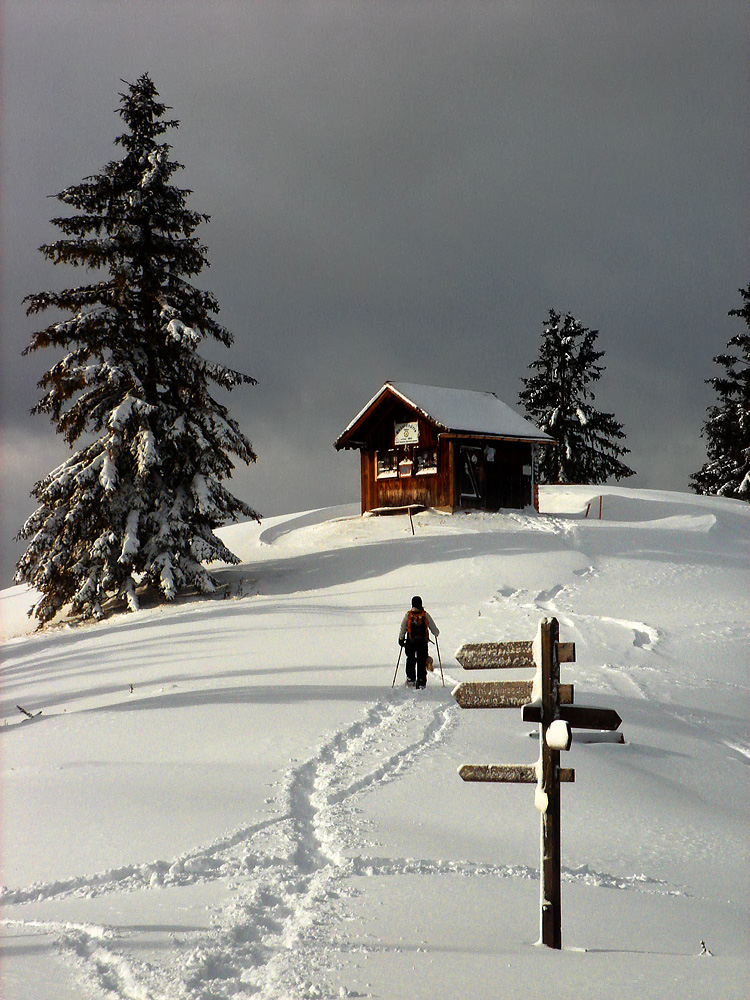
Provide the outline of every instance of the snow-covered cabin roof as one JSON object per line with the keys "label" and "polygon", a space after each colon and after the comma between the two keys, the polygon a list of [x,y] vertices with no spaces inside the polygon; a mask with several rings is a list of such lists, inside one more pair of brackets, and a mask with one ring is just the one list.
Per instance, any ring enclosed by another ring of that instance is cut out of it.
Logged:
{"label": "snow-covered cabin roof", "polygon": [[349,439],[365,416],[369,414],[384,395],[393,394],[421,413],[425,417],[448,432],[464,433],[544,443],[554,440],[498,398],[495,393],[388,381],[372,398],[350,423],[334,444],[337,449],[356,446],[355,442]]}

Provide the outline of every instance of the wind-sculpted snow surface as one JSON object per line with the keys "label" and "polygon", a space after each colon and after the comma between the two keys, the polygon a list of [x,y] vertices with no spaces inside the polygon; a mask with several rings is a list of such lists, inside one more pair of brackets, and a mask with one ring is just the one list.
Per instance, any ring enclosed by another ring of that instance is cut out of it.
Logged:
{"label": "wind-sculpted snow surface", "polygon": [[[216,913],[212,930],[181,934],[169,969],[139,961],[133,951],[139,935],[113,927],[48,920],[8,919],[5,927],[52,936],[62,954],[74,963],[82,980],[92,988],[119,997],[223,997],[246,993],[263,997],[320,997],[336,956],[328,938],[339,911],[339,900],[354,892],[349,884],[354,876],[457,875],[466,877],[538,879],[536,868],[424,859],[358,856],[356,805],[360,797],[397,780],[421,759],[450,738],[457,724],[457,711],[451,706],[416,702],[399,692],[370,706],[359,720],[333,734],[307,761],[289,768],[274,816],[180,857],[17,890],[4,890],[0,899],[5,905],[190,886],[220,880],[231,884],[231,900]],[[564,880],[602,887],[648,891],[671,891],[662,881],[644,876],[621,877],[595,872],[586,865],[563,872]],[[402,747],[384,758],[382,745],[401,740]]]}
{"label": "wind-sculpted snow surface", "polygon": [[[582,517],[593,494],[567,487],[543,495],[549,514],[416,515],[414,537],[404,518],[363,519],[344,509],[314,511],[223,531],[246,564],[223,572],[224,594],[79,628],[61,627],[7,641],[2,674],[4,833],[4,1000],[215,1000],[245,997],[280,1000],[349,996],[446,1000],[472,993],[472,998],[544,996],[553,976],[555,996],[744,998],[747,964],[747,762],[746,595],[750,577],[748,513],[737,503],[621,489],[604,496],[601,520]],[[461,763],[532,763],[539,749],[517,712],[461,712],[449,695],[454,682],[500,676],[469,676],[447,654],[463,642],[531,638],[541,616],[559,619],[562,639],[576,641],[576,663],[563,665],[563,680],[576,683],[576,700],[615,708],[622,717],[625,744],[575,742],[566,758],[577,778],[563,793],[563,956],[534,948],[538,918],[538,819],[528,787],[463,785],[456,772]],[[395,640],[401,616],[413,592],[420,592],[441,629],[435,670],[424,693],[406,688]],[[6,630],[12,630],[19,588],[2,595]]]}
{"label": "wind-sculpted snow surface", "polygon": [[[275,816],[173,860],[131,866],[91,876],[3,891],[1,900],[5,905],[148,890],[220,880],[233,881],[232,900],[218,913],[213,930],[184,936],[180,972],[163,972],[137,961],[129,951],[134,935],[119,933],[116,928],[55,921],[9,919],[5,926],[53,935],[62,953],[68,953],[87,983],[121,997],[179,996],[220,997],[246,992],[265,997],[318,996],[331,962],[325,940],[340,896],[350,876],[376,870],[389,873],[435,871],[429,862],[367,859],[354,855],[352,807],[357,798],[394,780],[449,737],[457,721],[453,707],[416,703],[399,692],[368,707],[362,718],[332,735],[310,759],[289,769]],[[455,864],[447,870],[486,875],[496,870]],[[382,744],[400,737],[402,747],[384,758]]]}

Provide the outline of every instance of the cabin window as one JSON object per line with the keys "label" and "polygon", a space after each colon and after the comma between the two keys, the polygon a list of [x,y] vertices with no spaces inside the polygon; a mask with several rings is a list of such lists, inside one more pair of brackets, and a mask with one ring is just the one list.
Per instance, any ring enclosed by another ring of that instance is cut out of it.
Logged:
{"label": "cabin window", "polygon": [[393,450],[382,452],[377,452],[376,458],[377,474],[377,479],[388,478],[393,478],[397,477],[399,473],[397,452]]}
{"label": "cabin window", "polygon": [[438,470],[437,461],[437,449],[419,449],[415,455],[415,475],[436,474]]}
{"label": "cabin window", "polygon": [[376,452],[376,474],[378,479],[393,478],[407,478],[415,475],[436,474],[438,470],[437,463],[437,448],[416,449],[408,447]]}

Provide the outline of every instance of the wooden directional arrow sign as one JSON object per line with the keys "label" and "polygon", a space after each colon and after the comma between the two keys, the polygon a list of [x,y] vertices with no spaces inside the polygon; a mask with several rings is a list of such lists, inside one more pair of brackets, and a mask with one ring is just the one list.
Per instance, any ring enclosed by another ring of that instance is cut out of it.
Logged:
{"label": "wooden directional arrow sign", "polygon": [[535,663],[532,654],[532,643],[528,641],[498,642],[472,643],[462,645],[456,653],[456,659],[464,669],[517,668],[534,667]]}
{"label": "wooden directional arrow sign", "polygon": [[[497,681],[491,682],[459,683],[452,692],[453,697],[461,708],[521,708],[529,704],[532,693],[532,681]],[[559,684],[559,698],[561,703],[572,704],[574,697],[573,684]]]}
{"label": "wooden directional arrow sign", "polygon": [[[580,706],[569,704],[562,704],[562,698],[558,711],[558,718],[568,722],[571,727],[576,728],[614,731],[618,729],[622,721],[617,712],[611,709]],[[527,722],[541,722],[541,706],[537,704],[527,704],[522,707],[522,719]],[[560,685],[561,690],[564,685]]]}
{"label": "wooden directional arrow sign", "polygon": [[[538,780],[535,766],[513,765],[479,765],[465,764],[459,770],[459,775],[465,782],[495,782],[536,784]],[[563,782],[575,782],[575,771],[571,768],[558,768],[559,780]]]}
{"label": "wooden directional arrow sign", "polygon": [[[457,661],[466,670],[488,669],[513,669],[534,668],[536,665],[534,660],[531,641],[518,641],[514,642],[498,642],[470,643],[462,645],[455,655]],[[557,643],[558,657],[559,662],[575,662],[575,643]]]}

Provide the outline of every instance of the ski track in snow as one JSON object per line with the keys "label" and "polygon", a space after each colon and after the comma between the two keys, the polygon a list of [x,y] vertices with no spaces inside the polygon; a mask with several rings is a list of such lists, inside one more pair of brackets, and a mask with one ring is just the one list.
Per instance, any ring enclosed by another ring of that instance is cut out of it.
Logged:
{"label": "ski track in snow", "polygon": [[[634,649],[654,654],[663,636],[659,629],[647,623],[608,616],[577,613],[561,606],[564,600],[573,596],[575,588],[563,583],[555,583],[548,588],[537,592],[517,589],[507,585],[501,585],[491,599],[491,603],[509,602],[521,611],[554,616],[558,619],[562,629],[570,632],[565,638],[573,637],[586,642],[588,636],[594,629],[599,639],[610,629],[614,631],[614,648],[622,647],[622,632],[626,637],[626,642]],[[621,664],[614,665],[606,662],[597,666],[595,678],[600,685],[603,680],[613,694],[643,700],[648,698],[645,687],[632,676],[633,669]],[[578,579],[594,578],[600,575],[600,568],[590,564],[585,568],[572,571]],[[548,525],[547,529],[569,535],[574,529],[566,521]],[[642,671],[646,668],[641,665],[637,669]]]}
{"label": "ski track in snow", "polygon": [[612,625],[617,630],[621,629],[628,633],[633,647],[649,652],[654,652],[660,639],[659,630],[645,623],[607,616],[582,614],[563,610],[555,602],[555,598],[572,591],[569,587],[559,584],[549,590],[538,593],[532,603],[524,605],[556,616],[561,624],[580,633],[580,625]]}
{"label": "ski track in snow", "polygon": [[[217,911],[212,929],[173,932],[169,954],[158,965],[135,957],[127,947],[139,931],[59,921],[6,919],[3,925],[50,936],[91,992],[125,1000],[210,1000],[248,994],[266,1000],[331,996],[323,985],[337,960],[331,930],[346,898],[356,892],[350,881],[357,876],[446,875],[538,879],[537,869],[457,861],[360,856],[362,825],[357,816],[358,798],[402,777],[427,754],[446,742],[459,720],[454,704],[434,705],[397,692],[368,706],[361,718],[333,733],[307,761],[292,763],[278,798],[276,815],[244,827],[170,861],[130,865],[95,874],[1,891],[0,900],[7,907],[31,902],[141,891],[226,880],[230,899]],[[563,869],[563,880],[602,887],[657,892],[680,892],[644,875],[620,877],[583,868]],[[398,749],[384,756],[384,747]]]}
{"label": "ski track in snow", "polygon": [[[565,583],[557,582],[531,596],[531,592],[517,589],[506,585],[498,588],[492,600],[509,600],[521,610],[554,615],[562,625],[580,633],[579,625],[613,625],[617,630],[622,629],[628,633],[633,647],[654,653],[662,636],[657,628],[646,623],[605,616],[580,614],[562,608],[559,600],[574,594],[573,588]],[[577,546],[579,528],[575,522],[547,515],[543,522],[534,522],[534,528],[548,533],[558,534],[569,541],[571,550],[586,558],[590,558]],[[582,580],[599,577],[601,573],[600,567],[590,563],[586,568],[573,570],[573,575]]]}
{"label": "ski track in snow", "polygon": [[[602,624],[611,625],[624,630],[631,635],[632,646],[650,652],[655,651],[661,637],[658,629],[646,623],[605,616],[581,614],[562,609],[556,599],[572,592],[570,587],[563,584],[555,584],[547,590],[539,592],[529,601],[529,592],[502,585],[496,592],[493,599],[496,603],[500,599],[513,602],[519,609],[554,615],[562,626],[578,631],[581,624]],[[593,566],[585,570],[575,574],[581,576],[599,573]]]}
{"label": "ski track in snow", "polygon": [[[561,609],[554,599],[571,592],[571,588],[558,584],[547,590],[538,593],[532,600],[528,600],[528,592],[501,588],[495,596],[511,601],[521,610],[553,616],[558,619],[565,639],[575,638],[588,646],[587,637],[594,628],[601,638],[602,626],[612,626],[616,636],[625,632],[632,648],[654,653],[661,637],[659,630],[645,623],[611,617],[581,614]],[[578,668],[581,679],[594,680],[599,688],[603,684],[615,695],[643,700],[649,698],[646,689],[633,675],[634,671],[644,672],[647,668],[642,665],[633,667],[605,662],[597,665],[594,671]],[[616,637],[615,646],[622,646]],[[593,572],[592,568],[585,572]]]}

